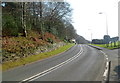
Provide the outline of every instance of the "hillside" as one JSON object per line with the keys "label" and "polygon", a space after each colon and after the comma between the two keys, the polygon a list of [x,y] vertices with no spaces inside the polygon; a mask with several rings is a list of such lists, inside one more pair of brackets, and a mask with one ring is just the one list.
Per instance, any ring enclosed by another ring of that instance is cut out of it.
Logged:
{"label": "hillside", "polygon": [[76,39],[76,42],[79,44],[86,44],[90,41],[87,41],[84,37],[80,36],[79,35]]}
{"label": "hillside", "polygon": [[[37,60],[46,58],[50,56],[55,55],[57,54],[65,51],[74,45],[75,44],[69,44],[72,43],[72,38],[73,40],[77,38],[79,42],[86,43],[86,41],[83,37],[78,35],[73,25],[71,20],[72,10],[69,3],[65,2],[51,2],[53,3],[47,2],[2,2],[2,48],[2,57],[3,69],[7,69],[18,66],[26,64]],[[21,61],[22,59],[22,63]]]}
{"label": "hillside", "polygon": [[3,62],[10,61],[10,60],[13,61],[18,59],[22,57],[25,57],[36,54],[37,50],[39,50],[38,54],[39,53],[41,53],[49,50],[46,49],[51,48],[52,48],[52,44],[54,43],[58,43],[61,42],[59,39],[52,34],[47,32],[45,33],[44,40],[40,39],[40,34],[36,32],[31,31],[30,35],[29,36],[25,38],[26,37],[20,37],[22,36],[18,37],[7,37],[9,36],[3,37],[2,44]]}

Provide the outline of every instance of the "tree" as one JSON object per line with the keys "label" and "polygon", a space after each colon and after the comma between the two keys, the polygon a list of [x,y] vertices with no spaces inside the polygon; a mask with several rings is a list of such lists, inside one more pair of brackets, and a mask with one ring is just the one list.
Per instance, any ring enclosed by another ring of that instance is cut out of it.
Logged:
{"label": "tree", "polygon": [[[77,36],[77,34],[71,22],[72,22],[71,19],[72,9],[70,8],[70,4],[69,4],[66,2],[9,2],[11,3],[7,2],[5,3],[8,4],[8,6],[6,5],[4,9],[3,8],[3,13],[4,11],[8,14],[8,18],[10,15],[10,19],[9,22],[11,25],[10,31],[15,32],[17,33],[15,34],[22,33],[23,33],[23,36],[26,37],[29,35],[28,32],[30,30],[34,30],[38,31],[41,35],[41,39],[44,39],[44,32],[48,32],[53,34],[57,36],[61,39],[63,39],[67,36],[69,39],[76,38]],[[4,21],[3,24],[4,24],[3,28],[8,27],[9,27],[6,22],[8,21]],[[3,30],[6,32],[6,29]],[[14,30],[12,29],[14,26]],[[6,14],[4,17],[7,16]],[[6,17],[5,20],[7,19]],[[15,23],[12,23],[13,22]],[[13,24],[15,25],[12,25]],[[64,33],[66,34],[63,34]]]}
{"label": "tree", "polygon": [[22,2],[22,10],[23,8],[22,17],[22,22],[23,34],[24,37],[28,37],[27,36],[26,23],[27,18],[26,20],[26,18],[27,14],[26,16],[27,6],[27,2]]}
{"label": "tree", "polygon": [[13,3],[9,2],[10,3],[3,3],[5,4],[2,8],[2,32],[3,34],[1,35],[6,36],[17,36],[19,31],[19,26],[17,25],[21,23],[18,21],[18,17],[16,16],[18,12],[16,7],[17,3]]}
{"label": "tree", "polygon": [[104,35],[104,41],[107,47],[109,46],[110,38],[110,36],[108,35]]}

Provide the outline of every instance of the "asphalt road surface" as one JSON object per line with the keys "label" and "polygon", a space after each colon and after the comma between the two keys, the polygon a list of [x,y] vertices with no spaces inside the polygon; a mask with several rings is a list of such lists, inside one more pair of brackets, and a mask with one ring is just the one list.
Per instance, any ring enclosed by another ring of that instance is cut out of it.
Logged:
{"label": "asphalt road surface", "polygon": [[91,47],[87,45],[76,45],[74,46],[65,52],[51,57],[43,60],[39,61],[26,65],[22,66],[3,72],[3,76],[2,80],[5,81],[21,81],[19,82],[28,81],[26,82],[33,81],[102,81],[103,79],[103,75],[105,67],[105,57],[103,53],[101,51]]}

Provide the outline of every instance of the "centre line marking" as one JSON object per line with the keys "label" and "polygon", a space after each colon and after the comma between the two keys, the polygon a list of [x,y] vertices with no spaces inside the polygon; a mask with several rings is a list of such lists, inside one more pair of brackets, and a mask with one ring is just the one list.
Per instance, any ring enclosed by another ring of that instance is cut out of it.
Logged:
{"label": "centre line marking", "polygon": [[69,63],[79,57],[83,52],[83,50],[81,46],[80,45],[81,48],[79,52],[74,56],[63,62],[57,65],[46,70],[37,74],[32,76],[28,78],[23,80],[20,82],[18,83],[26,83],[32,81],[41,77],[59,68]]}

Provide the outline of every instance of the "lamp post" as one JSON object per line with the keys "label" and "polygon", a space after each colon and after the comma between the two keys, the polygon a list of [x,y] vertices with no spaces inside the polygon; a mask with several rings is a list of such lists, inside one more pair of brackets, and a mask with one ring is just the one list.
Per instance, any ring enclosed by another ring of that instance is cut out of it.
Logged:
{"label": "lamp post", "polygon": [[106,35],[108,35],[108,25],[107,18],[107,14],[102,12],[99,12],[99,14],[104,14],[106,18]]}
{"label": "lamp post", "polygon": [[88,29],[91,33],[91,45],[92,43],[92,29]]}
{"label": "lamp post", "polygon": [[106,31],[107,39],[106,41],[105,39],[106,43],[107,48],[109,46],[109,42],[108,37],[109,36],[108,33],[108,25],[107,18],[107,14],[104,12],[99,12],[99,14],[104,14],[106,18]]}

